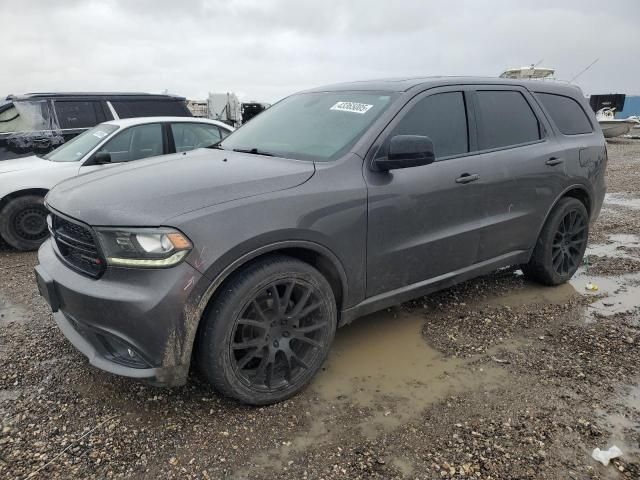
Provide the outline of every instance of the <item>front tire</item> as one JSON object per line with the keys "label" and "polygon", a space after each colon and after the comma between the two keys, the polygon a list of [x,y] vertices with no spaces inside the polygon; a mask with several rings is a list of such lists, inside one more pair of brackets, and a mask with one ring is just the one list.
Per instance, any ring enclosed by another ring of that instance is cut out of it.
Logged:
{"label": "front tire", "polygon": [[5,206],[0,213],[0,234],[6,243],[15,248],[22,251],[35,250],[45,241],[48,236],[48,231],[46,219],[48,212],[44,205],[44,197],[36,195],[25,195],[10,200]]}
{"label": "front tire", "polygon": [[286,256],[274,256],[239,271],[224,285],[205,317],[197,348],[198,365],[205,377],[218,392],[247,404],[264,405],[285,400],[302,390],[319,370],[326,358],[335,334],[337,319],[337,308],[332,290],[326,279],[313,266]]}
{"label": "front tire", "polygon": [[589,229],[589,220],[588,213],[583,203],[574,198],[563,198],[556,205],[549,216],[539,236],[531,258],[528,264],[521,266],[526,277],[546,285],[558,285],[567,281],[574,275],[581,263],[587,244]]}

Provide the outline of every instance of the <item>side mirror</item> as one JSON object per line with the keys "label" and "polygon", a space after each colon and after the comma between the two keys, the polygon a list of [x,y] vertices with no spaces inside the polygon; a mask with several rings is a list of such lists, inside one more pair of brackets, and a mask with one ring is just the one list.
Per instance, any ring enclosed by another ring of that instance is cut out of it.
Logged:
{"label": "side mirror", "polygon": [[107,164],[112,162],[111,155],[109,152],[102,152],[102,151],[96,153],[93,158],[93,163],[96,164]]}
{"label": "side mirror", "polygon": [[381,171],[387,171],[395,169],[407,168],[426,165],[434,162],[435,158],[433,143],[429,137],[416,135],[397,135],[391,138],[387,157],[376,159],[373,163],[376,168]]}

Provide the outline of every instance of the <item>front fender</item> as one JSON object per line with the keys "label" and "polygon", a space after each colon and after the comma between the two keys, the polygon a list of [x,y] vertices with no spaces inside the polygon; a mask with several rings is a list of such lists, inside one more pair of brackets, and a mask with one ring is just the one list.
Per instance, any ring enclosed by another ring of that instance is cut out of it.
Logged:
{"label": "front fender", "polygon": [[[264,244],[256,248],[249,249],[254,242],[246,242],[224,256],[212,265],[205,271],[197,284],[191,285],[192,293],[184,306],[183,317],[186,323],[185,328],[185,337],[183,343],[181,365],[189,365],[197,332],[205,310],[211,299],[225,280],[234,272],[253,259],[269,253],[295,248],[313,251],[329,261],[339,276],[342,289],[342,308],[344,308],[345,300],[348,296],[348,282],[344,267],[338,258],[330,249],[316,242],[305,240],[283,240]],[[199,262],[199,257],[194,258],[189,261],[195,263]],[[246,250],[244,254],[238,255],[238,251]],[[264,239],[254,239],[254,241],[259,242]],[[193,263],[194,268],[199,269]]]}

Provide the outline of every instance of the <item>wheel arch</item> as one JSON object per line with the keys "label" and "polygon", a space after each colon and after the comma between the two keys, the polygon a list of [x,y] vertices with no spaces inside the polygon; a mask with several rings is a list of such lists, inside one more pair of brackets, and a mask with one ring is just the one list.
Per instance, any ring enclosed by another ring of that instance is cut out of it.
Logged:
{"label": "wheel arch", "polygon": [[552,208],[560,201],[560,199],[569,197],[574,198],[582,202],[586,209],[590,219],[592,212],[592,198],[590,194],[586,188],[581,186],[576,186],[572,187],[565,191],[561,197],[557,199]]}
{"label": "wheel arch", "polygon": [[252,250],[238,257],[213,277],[205,276],[209,284],[195,304],[188,302],[185,311],[185,318],[189,325],[182,361],[185,365],[191,362],[198,334],[201,330],[202,320],[226,281],[235,273],[248,266],[265,258],[279,254],[295,258],[316,268],[328,281],[334,293],[338,315],[344,308],[348,293],[348,288],[346,272],[339,258],[328,248],[318,243],[305,240],[291,240],[271,243]]}
{"label": "wheel arch", "polygon": [[560,193],[546,213],[544,219],[539,227],[535,239],[537,240],[552,211],[563,198],[574,198],[582,202],[586,209],[590,219],[593,210],[592,195],[584,185],[576,184],[568,187]]}
{"label": "wheel arch", "polygon": [[340,260],[330,249],[316,242],[305,240],[287,240],[271,243],[254,249],[239,256],[225,267],[218,274],[206,276],[212,281],[202,296],[198,306],[202,311],[215,295],[221,285],[232,275],[240,269],[245,267],[250,263],[256,262],[268,256],[280,254],[292,257],[309,264],[323,274],[331,286],[335,296],[338,310],[342,308],[347,297],[347,279],[346,272]]}
{"label": "wheel arch", "polygon": [[0,211],[12,200],[19,197],[29,195],[38,195],[44,197],[50,190],[46,188],[27,188],[25,189],[17,190],[6,195],[0,199]]}

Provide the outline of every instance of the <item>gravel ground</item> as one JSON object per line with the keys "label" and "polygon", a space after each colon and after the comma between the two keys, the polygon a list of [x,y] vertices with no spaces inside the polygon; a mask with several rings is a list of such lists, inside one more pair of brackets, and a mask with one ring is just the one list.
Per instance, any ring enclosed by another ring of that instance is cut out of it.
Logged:
{"label": "gravel ground", "polygon": [[[640,141],[618,140],[609,143],[609,193],[605,207],[592,232],[587,263],[570,284],[549,289],[526,282],[516,269],[507,269],[358,321],[338,332],[335,347],[324,370],[304,393],[282,404],[261,408],[244,407],[218,396],[195,377],[182,389],[162,390],[96,371],[58,332],[32,281],[35,254],[0,250],[0,478],[408,478],[560,479],[640,478],[640,370],[637,362],[640,342]],[[625,454],[606,468],[589,458],[593,447],[606,449],[615,443]],[[589,281],[599,286],[597,292],[584,289]]]}

